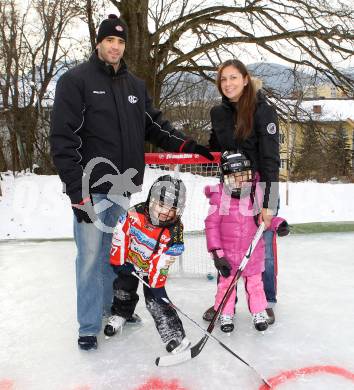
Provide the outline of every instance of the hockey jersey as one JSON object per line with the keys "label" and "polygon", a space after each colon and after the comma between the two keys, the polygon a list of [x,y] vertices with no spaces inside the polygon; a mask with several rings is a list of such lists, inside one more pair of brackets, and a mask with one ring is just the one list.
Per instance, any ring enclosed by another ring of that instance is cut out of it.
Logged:
{"label": "hockey jersey", "polygon": [[110,255],[110,264],[117,266],[122,265],[126,262],[132,263],[138,271],[148,276],[150,286],[154,288],[159,288],[164,286],[167,278],[170,256],[180,256],[184,250],[183,235],[183,223],[179,220],[169,227],[158,227],[151,224],[146,216],[144,208],[146,203],[141,203],[130,208],[126,214],[120,217],[114,230]]}

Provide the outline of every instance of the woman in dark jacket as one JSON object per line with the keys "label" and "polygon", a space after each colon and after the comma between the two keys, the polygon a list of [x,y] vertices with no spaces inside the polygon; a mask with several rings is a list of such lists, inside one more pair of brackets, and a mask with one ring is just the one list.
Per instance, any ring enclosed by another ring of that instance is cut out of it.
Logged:
{"label": "woman in dark jacket", "polygon": [[[257,93],[247,69],[241,61],[233,59],[220,64],[217,75],[217,86],[222,98],[222,103],[213,107],[210,111],[212,127],[209,143],[210,150],[223,152],[227,150],[241,151],[252,161],[252,165],[260,176],[260,180],[265,186],[264,197],[259,220],[265,222],[266,227],[270,226],[272,217],[276,214],[278,203],[278,189],[280,158],[279,153],[279,132],[277,116],[275,109],[267,103],[261,92]],[[263,275],[264,286],[268,303],[267,311],[270,323],[275,322],[274,313],[272,308],[276,302],[276,263],[274,259],[276,251],[274,233],[268,229],[264,234],[266,248],[265,271]],[[202,315],[205,320],[210,321],[215,312],[212,306]]]}

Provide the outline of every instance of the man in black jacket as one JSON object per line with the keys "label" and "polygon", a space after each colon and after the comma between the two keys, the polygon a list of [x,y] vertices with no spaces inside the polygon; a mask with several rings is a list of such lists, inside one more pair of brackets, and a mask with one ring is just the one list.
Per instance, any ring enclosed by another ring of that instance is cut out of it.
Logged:
{"label": "man in black jacket", "polygon": [[129,205],[129,194],[140,190],[144,173],[144,142],[148,141],[168,151],[192,153],[198,153],[212,161],[212,156],[207,149],[174,129],[169,122],[163,119],[161,112],[153,107],[144,82],[129,72],[122,58],[127,40],[127,25],[113,14],[99,26],[96,49],[88,61],[68,71],[58,80],[53,110],[50,137],[51,149],[54,163],[64,184],[65,191],[70,198],[74,214],[74,236],[78,252],[76,260],[77,304],[77,314],[80,327],[78,343],[81,349],[88,350],[97,348],[97,335],[101,330],[103,314],[109,314],[112,300],[112,284],[115,276],[108,263],[113,228],[121,214],[125,213]]}

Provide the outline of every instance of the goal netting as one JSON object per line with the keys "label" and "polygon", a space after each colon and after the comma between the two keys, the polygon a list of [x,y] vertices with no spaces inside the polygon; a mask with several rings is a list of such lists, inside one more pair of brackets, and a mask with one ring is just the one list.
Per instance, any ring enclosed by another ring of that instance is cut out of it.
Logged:
{"label": "goal netting", "polygon": [[204,232],[204,220],[207,215],[209,207],[208,201],[204,194],[204,186],[219,183],[219,169],[220,153],[212,153],[215,159],[212,163],[205,158],[196,154],[172,153],[145,153],[145,162],[146,166],[142,191],[132,196],[131,204],[133,205],[146,200],[150,188],[152,184],[159,176],[167,174],[177,178],[182,179],[187,189],[187,200],[185,209],[182,218],[184,229],[184,234],[185,250],[183,254],[175,263],[170,270],[173,275],[180,276],[204,276],[210,273],[215,274],[215,268],[206,249],[206,244]]}

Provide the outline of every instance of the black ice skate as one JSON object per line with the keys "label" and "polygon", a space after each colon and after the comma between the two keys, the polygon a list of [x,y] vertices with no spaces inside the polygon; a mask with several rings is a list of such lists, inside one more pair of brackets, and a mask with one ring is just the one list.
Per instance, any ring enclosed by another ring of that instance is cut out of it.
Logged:
{"label": "black ice skate", "polygon": [[109,319],[107,324],[104,329],[104,333],[107,337],[111,337],[117,333],[118,331],[122,332],[122,329],[127,320],[124,318],[120,316],[116,315],[112,315]]}
{"label": "black ice skate", "polygon": [[220,320],[221,324],[220,328],[223,332],[228,333],[232,332],[234,329],[233,317],[232,315],[228,315],[224,314],[226,315],[220,315]]}
{"label": "black ice skate", "polygon": [[95,336],[79,336],[78,343],[79,348],[87,351],[93,349],[97,349],[97,337]]}
{"label": "black ice skate", "polygon": [[134,314],[130,317],[126,319],[126,323],[129,324],[138,324],[142,323],[142,320],[138,314],[132,313]]}
{"label": "black ice skate", "polygon": [[216,312],[214,308],[214,306],[213,306],[209,308],[204,312],[203,317],[203,319],[206,321],[211,322]]}
{"label": "black ice skate", "polygon": [[253,314],[253,322],[256,329],[256,330],[261,331],[265,331],[268,327],[268,317],[266,312],[264,309],[264,311],[257,313]]}
{"label": "black ice skate", "polygon": [[275,321],[275,316],[274,312],[272,308],[266,308],[266,312],[268,316],[268,320],[267,321],[269,325],[272,325]]}
{"label": "black ice skate", "polygon": [[173,339],[169,341],[166,345],[166,348],[167,352],[174,354],[176,354],[185,350],[191,345],[191,342],[185,337],[184,336],[183,340],[177,339]]}

